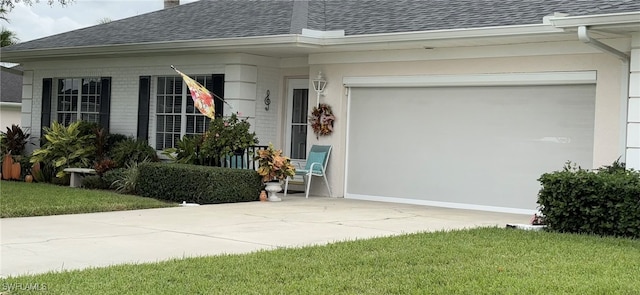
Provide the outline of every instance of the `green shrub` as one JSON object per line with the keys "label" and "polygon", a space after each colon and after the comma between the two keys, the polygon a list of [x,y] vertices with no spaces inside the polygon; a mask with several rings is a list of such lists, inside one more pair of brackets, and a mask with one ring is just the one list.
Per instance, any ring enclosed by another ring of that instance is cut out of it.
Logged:
{"label": "green shrub", "polygon": [[[116,189],[116,191],[120,193],[131,194],[137,194],[137,186],[139,175],[139,162],[129,162],[124,169],[117,179],[112,183],[111,187]],[[146,160],[140,163],[150,163]]]}
{"label": "green shrub", "polygon": [[615,164],[611,166],[605,166],[597,172],[585,170],[568,164],[562,171],[544,174],[538,179],[543,186],[537,197],[540,210],[545,215],[545,222],[549,230],[564,232],[597,234],[640,238],[640,172],[622,169]]}
{"label": "green shrub", "polygon": [[175,148],[169,148],[164,150],[162,154],[166,156],[171,160],[176,163],[189,164],[199,164],[203,163],[202,155],[199,151],[202,145],[203,137],[202,135],[185,135],[177,142]]}
{"label": "green shrub", "polygon": [[79,131],[81,136],[90,135],[94,135],[95,131],[103,128],[97,123],[88,121],[80,120],[78,121],[77,122]]}
{"label": "green shrub", "polygon": [[67,127],[55,121],[51,127],[52,128],[44,127],[46,142],[42,147],[34,151],[31,158],[31,163],[51,163],[55,171],[56,177],[61,178],[65,176],[63,169],[71,167],[78,168],[90,168],[95,151],[94,141],[95,137],[93,134],[86,135],[82,135],[79,128],[82,121],[71,124]]}
{"label": "green shrub", "polygon": [[102,176],[102,178],[108,186],[110,188],[115,188],[114,184],[117,180],[122,179],[125,172],[126,168],[114,168],[116,169],[109,170],[105,172]]}
{"label": "green shrub", "polygon": [[123,167],[131,162],[135,162],[139,163],[145,161],[158,161],[158,157],[155,150],[150,146],[148,145],[147,141],[133,138],[129,138],[125,140],[116,143],[111,152],[111,157],[113,161],[115,161],[118,167]]}
{"label": "green shrub", "polygon": [[110,154],[115,146],[119,143],[125,141],[126,141],[130,138],[127,135],[115,133],[111,134],[111,133],[106,135],[105,154]]}
{"label": "green shrub", "polygon": [[107,189],[109,188],[109,184],[101,177],[97,175],[91,175],[84,177],[82,180],[82,186],[87,189]]}
{"label": "green shrub", "polygon": [[55,168],[52,163],[39,163],[40,165],[40,169],[36,171],[32,171],[35,182],[52,183],[55,178],[55,172],[56,172]]}
{"label": "green shrub", "polygon": [[181,164],[151,163],[144,163],[139,166],[138,189],[138,195],[176,202],[190,202],[201,204],[207,204],[241,202],[258,200],[258,196],[262,186],[260,178],[256,172],[252,170],[235,169]]}
{"label": "green shrub", "polygon": [[[247,148],[258,143],[255,132],[250,132],[250,123],[245,119],[240,120],[235,113],[226,118],[217,118],[211,121],[208,129],[203,136],[199,157],[206,159],[205,162],[209,162],[213,161],[213,164],[222,166],[221,160],[228,156],[232,156],[237,151],[243,151]],[[212,163],[204,163],[209,165]]]}

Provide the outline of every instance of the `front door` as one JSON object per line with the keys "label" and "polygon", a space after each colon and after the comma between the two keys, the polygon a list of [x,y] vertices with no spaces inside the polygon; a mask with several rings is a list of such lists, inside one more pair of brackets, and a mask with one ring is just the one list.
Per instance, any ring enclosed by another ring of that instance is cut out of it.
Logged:
{"label": "front door", "polygon": [[306,162],[307,144],[308,107],[309,80],[305,79],[288,79],[287,104],[287,115],[286,152],[296,167],[304,167]]}

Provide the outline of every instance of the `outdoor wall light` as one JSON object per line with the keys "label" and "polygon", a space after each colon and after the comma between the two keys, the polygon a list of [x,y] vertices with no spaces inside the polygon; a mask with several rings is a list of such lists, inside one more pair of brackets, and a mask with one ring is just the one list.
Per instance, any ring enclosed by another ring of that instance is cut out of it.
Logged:
{"label": "outdoor wall light", "polygon": [[327,81],[322,77],[322,73],[320,70],[316,79],[312,80],[313,87],[317,94],[317,106],[319,106],[319,103],[320,95],[324,90],[327,84]]}

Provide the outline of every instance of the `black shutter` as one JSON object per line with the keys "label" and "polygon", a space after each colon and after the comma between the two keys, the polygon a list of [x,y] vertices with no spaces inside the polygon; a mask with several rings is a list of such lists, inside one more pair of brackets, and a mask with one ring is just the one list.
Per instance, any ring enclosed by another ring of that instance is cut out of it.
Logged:
{"label": "black shutter", "polygon": [[42,98],[41,121],[41,130],[40,132],[41,136],[44,136],[44,127],[50,127],[51,121],[51,107],[53,88],[53,78],[43,78]]}
{"label": "black shutter", "polygon": [[101,127],[108,131],[109,129],[110,109],[111,87],[111,77],[101,77],[101,85],[100,104],[100,108],[99,123]]}
{"label": "black shutter", "polygon": [[139,87],[138,110],[138,114],[137,139],[148,140],[149,111],[150,105],[150,94],[151,76],[139,76]]}
{"label": "black shutter", "polygon": [[212,74],[212,89],[208,89],[214,94],[215,112],[215,117],[220,117],[224,115],[223,110],[224,112],[224,94],[225,74]]}

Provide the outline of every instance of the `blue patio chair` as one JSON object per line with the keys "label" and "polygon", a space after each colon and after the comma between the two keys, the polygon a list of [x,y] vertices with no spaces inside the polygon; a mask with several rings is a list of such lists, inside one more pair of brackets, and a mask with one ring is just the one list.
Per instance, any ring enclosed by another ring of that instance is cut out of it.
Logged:
{"label": "blue patio chair", "polygon": [[[316,176],[323,177],[330,197],[331,197],[331,190],[326,175],[326,169],[332,146],[330,145],[313,145],[307,157],[306,165],[304,169],[296,169],[296,175],[302,175],[305,183],[305,198],[308,198],[312,176]],[[284,197],[286,196],[289,182],[289,177],[286,178],[285,183]]]}

